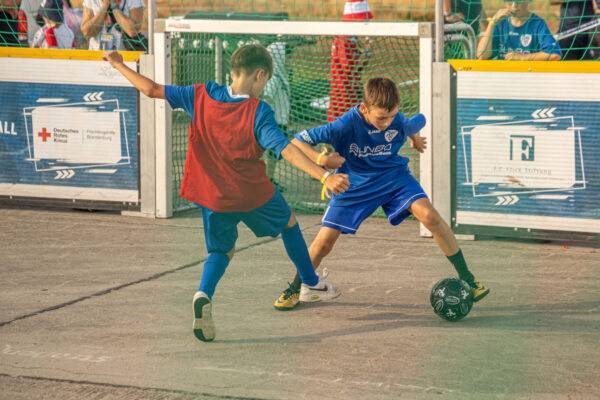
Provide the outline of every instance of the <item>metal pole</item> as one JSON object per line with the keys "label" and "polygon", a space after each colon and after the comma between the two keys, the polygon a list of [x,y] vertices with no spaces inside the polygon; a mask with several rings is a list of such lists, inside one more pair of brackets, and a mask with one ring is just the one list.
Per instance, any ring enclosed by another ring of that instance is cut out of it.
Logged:
{"label": "metal pole", "polygon": [[443,53],[444,45],[444,25],[443,4],[443,0],[436,0],[435,3],[435,62],[444,62],[444,51]]}
{"label": "metal pole", "polygon": [[156,0],[148,0],[148,54],[154,54],[154,23],[156,16]]}
{"label": "metal pole", "polygon": [[223,44],[222,39],[217,35],[214,42],[215,62],[215,82],[221,85],[226,84],[223,80]]}

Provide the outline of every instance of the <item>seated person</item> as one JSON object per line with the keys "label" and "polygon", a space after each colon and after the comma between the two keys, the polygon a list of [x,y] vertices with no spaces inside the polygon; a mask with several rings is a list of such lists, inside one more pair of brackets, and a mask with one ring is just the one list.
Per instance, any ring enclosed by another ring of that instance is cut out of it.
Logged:
{"label": "seated person", "polygon": [[42,26],[36,33],[33,38],[31,47],[38,48],[49,48],[72,49],[74,41],[74,33],[64,24],[63,5],[63,0],[43,0],[38,11],[38,21],[43,22]]}
{"label": "seated person", "polygon": [[479,33],[481,17],[485,17],[482,5],[481,0],[443,0],[444,20],[445,23],[452,23],[463,22],[469,25],[473,28],[476,37]]}
{"label": "seated person", "polygon": [[128,39],[137,37],[143,21],[143,13],[144,5],[143,0],[83,0],[83,6],[82,29],[83,34],[89,39],[89,50],[133,50],[125,45]]}
{"label": "seated person", "polygon": [[506,7],[499,10],[493,17],[489,19],[489,23],[477,47],[477,58],[483,60],[488,59],[538,61],[549,60],[554,61],[562,59],[562,53],[560,47],[549,30],[544,20],[529,10],[529,0],[521,0],[519,1],[505,1]]}
{"label": "seated person", "polygon": [[19,39],[19,9],[21,4],[21,0],[0,0],[0,46],[22,46],[21,42]]}

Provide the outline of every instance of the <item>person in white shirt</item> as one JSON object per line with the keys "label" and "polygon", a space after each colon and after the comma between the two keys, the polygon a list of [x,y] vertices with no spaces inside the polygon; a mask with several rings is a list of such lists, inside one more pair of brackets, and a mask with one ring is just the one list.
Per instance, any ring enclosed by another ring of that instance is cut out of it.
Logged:
{"label": "person in white shirt", "polygon": [[89,50],[127,50],[124,41],[123,35],[133,38],[137,37],[143,21],[143,15],[144,5],[143,0],[84,0],[83,5],[82,32],[89,40]]}
{"label": "person in white shirt", "polygon": [[36,32],[32,40],[31,48],[49,48],[72,49],[74,41],[74,34],[64,22],[63,7],[63,0],[43,0],[38,11],[38,19],[44,20],[44,25]]}

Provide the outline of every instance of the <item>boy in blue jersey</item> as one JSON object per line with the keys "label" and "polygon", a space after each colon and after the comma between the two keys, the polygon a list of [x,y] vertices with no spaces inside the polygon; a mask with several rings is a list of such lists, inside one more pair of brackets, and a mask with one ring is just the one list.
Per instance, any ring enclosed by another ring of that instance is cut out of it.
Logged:
{"label": "boy in blue jersey", "polygon": [[[340,234],[355,234],[361,223],[381,205],[391,225],[397,225],[412,213],[432,234],[440,248],[457,270],[459,277],[471,285],[474,301],[479,301],[490,291],[476,280],[468,268],[452,230],[433,207],[420,185],[410,173],[408,166],[408,158],[398,155],[399,151],[408,137],[412,147],[422,153],[426,148],[426,140],[416,134],[426,123],[422,113],[408,119],[398,111],[400,99],[396,85],[391,79],[379,77],[368,80],[364,87],[363,102],[336,120],[326,125],[298,133],[293,141],[306,155],[318,164],[348,174],[351,185],[348,190],[333,197],[322,219],[322,227],[308,249],[314,266],[318,268],[322,260],[332,249]],[[283,311],[293,309],[299,301],[312,302],[321,300],[317,292],[309,292],[300,286],[300,277],[296,278],[274,303],[275,308]],[[327,143],[333,146],[336,152],[329,156],[318,153],[311,147],[319,143]]]}
{"label": "boy in blue jersey", "polygon": [[477,47],[477,58],[483,60],[490,59],[532,61],[557,61],[562,59],[562,53],[559,45],[550,32],[544,20],[529,10],[529,0],[505,1],[506,7],[499,10],[493,17],[488,19],[489,23]]}
{"label": "boy in blue jersey", "polygon": [[183,87],[160,85],[130,69],[123,62],[122,56],[116,52],[104,52],[103,57],[138,89],[148,97],[166,99],[173,108],[183,108],[190,115],[188,150],[180,194],[185,198],[201,206],[206,244],[209,255],[204,265],[200,286],[193,298],[194,321],[193,330],[196,337],[203,341],[213,341],[217,332],[212,317],[212,299],[216,286],[233,256],[238,235],[237,224],[242,221],[258,236],[276,236],[281,233],[286,251],[298,270],[304,290],[315,291],[327,299],[339,296],[339,291],[315,274],[303,237],[293,214],[282,196],[269,180],[261,157],[265,149],[270,149],[327,186],[336,193],[344,192],[349,186],[348,177],[343,174],[330,174],[310,160],[283,135],[276,123],[272,109],[258,97],[273,72],[272,60],[267,50],[259,45],[247,45],[239,48],[233,53],[231,61],[232,86],[223,86],[213,82]]}

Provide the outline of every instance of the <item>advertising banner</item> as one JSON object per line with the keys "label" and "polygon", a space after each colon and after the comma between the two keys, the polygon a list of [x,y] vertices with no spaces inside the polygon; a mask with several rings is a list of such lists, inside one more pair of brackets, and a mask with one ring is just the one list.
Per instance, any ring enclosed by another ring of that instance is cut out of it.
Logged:
{"label": "advertising banner", "polygon": [[[139,203],[138,172],[138,95],[136,90],[104,61],[12,58],[3,58],[0,69],[0,196],[134,203]],[[136,69],[135,62],[127,62],[131,68]]]}
{"label": "advertising banner", "polygon": [[456,194],[456,226],[463,225],[565,231],[589,233],[600,233],[600,98],[600,74],[588,73],[573,74],[563,73],[530,73],[458,71],[457,81]]}

